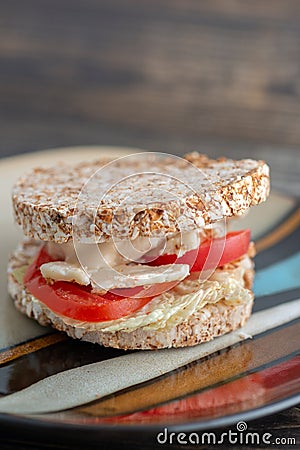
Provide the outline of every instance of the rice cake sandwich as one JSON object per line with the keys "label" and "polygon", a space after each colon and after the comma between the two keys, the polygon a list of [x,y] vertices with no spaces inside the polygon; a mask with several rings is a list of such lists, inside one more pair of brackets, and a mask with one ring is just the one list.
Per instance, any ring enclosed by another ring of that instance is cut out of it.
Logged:
{"label": "rice cake sandwich", "polygon": [[269,192],[269,169],[265,162],[248,159],[238,161],[222,158],[214,160],[195,152],[180,158],[164,154],[144,153],[131,155],[111,162],[106,159],[74,165],[61,164],[48,168],[36,168],[19,179],[13,189],[13,205],[16,221],[22,227],[25,237],[11,257],[8,269],[8,288],[17,309],[43,325],[50,325],[74,338],[122,349],[153,349],[190,346],[201,343],[241,327],[250,316],[253,303],[252,283],[254,274],[253,258],[255,250],[250,238],[250,230],[227,232],[226,219],[244,214],[250,207],[266,200]]}

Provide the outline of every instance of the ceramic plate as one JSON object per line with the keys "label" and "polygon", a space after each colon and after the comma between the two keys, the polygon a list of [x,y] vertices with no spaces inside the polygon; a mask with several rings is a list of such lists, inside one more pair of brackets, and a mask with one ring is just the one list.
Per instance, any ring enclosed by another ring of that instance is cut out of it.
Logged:
{"label": "ceramic plate", "polygon": [[125,352],[69,339],[65,335],[40,326],[15,310],[6,290],[6,267],[9,254],[15,247],[22,234],[13,223],[10,201],[11,185],[21,173],[36,164],[48,164],[58,160],[92,158],[105,154],[118,156],[134,151],[129,149],[98,147],[80,147],[31,154],[0,160],[1,197],[1,225],[2,247],[0,264],[1,288],[0,331],[0,423],[10,429],[49,436],[54,433],[69,442],[73,439],[86,441],[100,439],[121,440],[121,433],[129,435],[133,443],[139,441],[141,436],[158,434],[167,427],[169,432],[205,430],[252,419],[289,407],[299,402],[300,372],[299,339],[300,331],[299,304],[293,303],[292,314],[285,320],[272,323],[269,312],[271,308],[300,299],[300,255],[299,251],[300,231],[300,212],[298,200],[273,192],[266,203],[251,209],[247,216],[234,226],[239,228],[250,226],[257,247],[254,313],[270,324],[265,328],[257,329],[253,338],[240,340],[241,332],[234,341],[229,337],[216,339],[214,346],[200,348],[146,352]]}

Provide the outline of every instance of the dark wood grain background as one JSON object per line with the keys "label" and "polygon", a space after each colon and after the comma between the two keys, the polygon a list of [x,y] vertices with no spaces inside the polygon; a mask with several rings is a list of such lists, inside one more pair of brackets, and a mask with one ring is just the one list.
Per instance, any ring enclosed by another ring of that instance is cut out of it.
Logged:
{"label": "dark wood grain background", "polygon": [[[0,3],[0,156],[66,145],[96,144],[133,146],[179,154],[195,149],[214,155],[225,154],[235,157],[261,157],[271,163],[273,186],[299,195],[300,188],[300,0],[208,0],[8,0]],[[293,408],[285,412],[254,423],[255,429],[273,431],[294,435],[299,431],[299,410]]]}
{"label": "dark wood grain background", "polygon": [[[207,1],[175,0],[112,0],[108,1],[90,0],[12,0],[1,2],[1,33],[0,37],[2,141],[1,147],[8,150],[19,150],[45,145],[96,142],[132,143],[153,145],[162,138],[172,137],[167,147],[181,150],[206,139],[299,146],[300,142],[300,61],[300,2],[296,0]],[[18,138],[24,136],[23,142]]]}

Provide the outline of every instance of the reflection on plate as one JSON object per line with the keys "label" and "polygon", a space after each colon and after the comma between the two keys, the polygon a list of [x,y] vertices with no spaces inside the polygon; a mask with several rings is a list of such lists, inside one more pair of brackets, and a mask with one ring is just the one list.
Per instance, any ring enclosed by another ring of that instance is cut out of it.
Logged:
{"label": "reflection on plate", "polygon": [[[67,439],[70,432],[86,440],[105,435],[113,439],[120,439],[120,433],[157,433],[167,426],[174,430],[198,430],[211,428],[261,416],[295,404],[299,401],[300,381],[300,362],[299,349],[300,321],[295,320],[216,352],[150,380],[142,380],[137,384],[91,402],[81,400],[70,409],[47,414],[26,416],[2,414],[0,420],[8,426],[17,426],[35,430],[63,430]],[[8,253],[17,244],[18,236],[11,224],[11,212],[8,203],[4,208],[1,234],[7,236],[5,250],[1,256],[1,295],[4,300],[1,305],[0,360],[0,394],[4,397],[20,392],[30,386],[33,403],[35,384],[55,374],[64,373],[64,377],[72,376],[72,369],[79,367],[89,370],[88,365],[101,361],[105,364],[115,358],[119,361],[131,354],[130,362],[134,364],[136,353],[103,348],[87,343],[74,341],[59,333],[39,326],[14,310],[5,291],[5,268]],[[273,193],[267,203],[252,209],[243,220],[246,226],[250,223],[257,246],[255,294],[256,298],[254,312],[300,298],[300,273],[296,273],[300,265],[300,255],[297,245],[300,239],[300,210],[297,200]],[[8,196],[13,181],[24,168],[24,156],[4,161],[1,170],[3,194]],[[28,166],[58,157],[39,154],[26,157]],[[89,151],[90,158],[108,149],[94,148]],[[59,153],[58,160],[67,153]]]}

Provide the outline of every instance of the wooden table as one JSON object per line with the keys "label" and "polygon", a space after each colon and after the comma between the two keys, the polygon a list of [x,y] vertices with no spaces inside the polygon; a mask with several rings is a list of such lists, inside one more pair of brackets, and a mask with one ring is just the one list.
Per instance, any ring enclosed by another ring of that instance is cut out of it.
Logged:
{"label": "wooden table", "polygon": [[[196,149],[214,156],[224,154],[238,158],[247,156],[266,159],[271,164],[273,188],[300,195],[300,101],[300,2],[296,0],[209,1],[185,0],[112,0],[108,2],[96,0],[11,0],[0,5],[0,156],[58,146],[96,144],[131,146],[179,154]],[[299,435],[300,411],[295,407],[288,410],[248,424],[253,431],[264,431],[286,437]],[[42,448],[39,444],[12,441],[18,436],[8,436],[0,448]]]}

